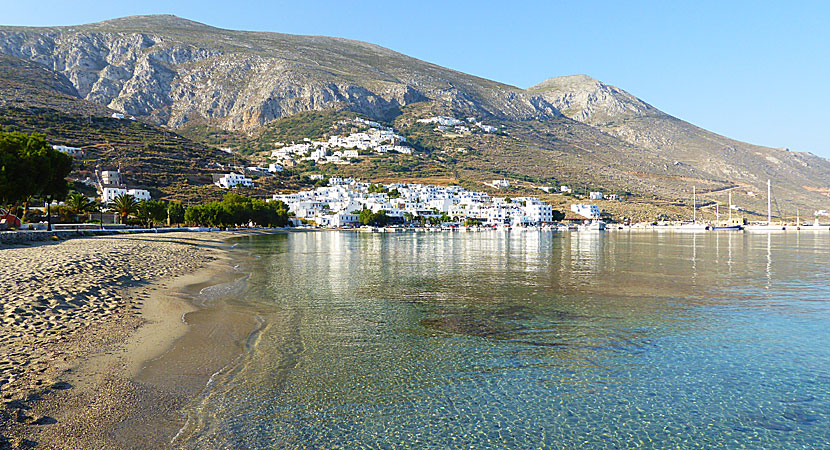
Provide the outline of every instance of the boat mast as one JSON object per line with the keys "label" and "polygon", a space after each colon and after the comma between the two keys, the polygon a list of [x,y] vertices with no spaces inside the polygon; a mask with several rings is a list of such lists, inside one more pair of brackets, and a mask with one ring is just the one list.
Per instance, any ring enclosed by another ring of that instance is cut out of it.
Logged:
{"label": "boat mast", "polygon": [[767,225],[772,225],[772,182],[768,177],[767,182]]}
{"label": "boat mast", "polygon": [[694,185],[693,187],[693,223],[697,224],[696,223],[696,189]]}
{"label": "boat mast", "polygon": [[732,222],[732,205],[731,196],[731,192],[730,190],[728,198],[729,204],[728,206],[729,210],[729,223],[731,226]]}

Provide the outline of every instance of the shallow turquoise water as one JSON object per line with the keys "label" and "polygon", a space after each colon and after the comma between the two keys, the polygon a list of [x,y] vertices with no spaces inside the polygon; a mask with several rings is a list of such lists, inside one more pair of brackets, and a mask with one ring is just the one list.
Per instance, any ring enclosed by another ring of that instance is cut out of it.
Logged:
{"label": "shallow turquoise water", "polygon": [[830,234],[511,233],[371,234],[329,232],[245,238],[237,247],[251,252],[242,269],[251,273],[241,290],[224,300],[259,317],[263,324],[243,356],[213,378],[203,394],[188,408],[188,424],[175,442],[184,448],[708,448],[828,448],[830,439]]}

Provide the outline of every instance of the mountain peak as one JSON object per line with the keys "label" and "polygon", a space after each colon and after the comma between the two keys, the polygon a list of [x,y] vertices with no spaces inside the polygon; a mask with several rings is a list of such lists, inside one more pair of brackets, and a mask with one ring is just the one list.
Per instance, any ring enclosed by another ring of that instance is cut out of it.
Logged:
{"label": "mountain peak", "polygon": [[215,29],[214,27],[198,22],[168,14],[159,14],[155,15],[139,15],[122,17],[81,26],[85,28],[113,29],[121,31],[134,30],[148,31],[162,29],[170,30],[174,29],[185,30],[198,30]]}
{"label": "mountain peak", "polygon": [[608,85],[587,75],[581,74],[551,78],[527,89],[528,93],[538,95],[552,104],[565,115],[572,119],[592,124],[605,122],[621,117],[641,116],[650,113],[658,112],[656,109],[634,96],[614,86]]}
{"label": "mountain peak", "polygon": [[604,86],[604,84],[597,80],[585,74],[577,74],[575,75],[570,75],[550,78],[527,89],[530,92],[541,92],[549,90],[558,90],[566,86]]}

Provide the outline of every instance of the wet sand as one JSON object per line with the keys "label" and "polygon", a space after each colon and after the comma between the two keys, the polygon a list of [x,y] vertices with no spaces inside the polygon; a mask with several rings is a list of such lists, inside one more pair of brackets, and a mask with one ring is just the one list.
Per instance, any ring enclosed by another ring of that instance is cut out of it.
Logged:
{"label": "wet sand", "polygon": [[[216,232],[208,233],[177,233],[98,237],[4,249],[0,280],[2,286],[0,346],[0,448],[51,448],[62,449],[107,448],[165,448],[185,421],[178,411],[203,389],[209,378],[243,350],[245,341],[258,326],[254,318],[237,312],[227,314],[219,308],[196,308],[192,300],[204,285],[233,282],[241,277],[230,264],[226,239],[251,232]],[[224,332],[222,339],[206,339]],[[150,426],[161,423],[166,427]]]}

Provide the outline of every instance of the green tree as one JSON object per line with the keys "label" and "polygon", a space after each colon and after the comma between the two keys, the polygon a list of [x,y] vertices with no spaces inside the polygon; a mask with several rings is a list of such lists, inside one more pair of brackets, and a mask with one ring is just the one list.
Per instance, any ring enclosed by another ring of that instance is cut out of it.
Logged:
{"label": "green tree", "polygon": [[111,210],[118,213],[121,218],[121,223],[126,223],[128,217],[137,213],[138,211],[138,203],[134,196],[127,194],[122,194],[113,199]]}
{"label": "green tree", "polygon": [[285,227],[289,221],[288,205],[280,201],[268,201],[248,198],[241,195],[231,193],[225,195],[221,202],[212,202],[201,205],[191,205],[184,210],[183,219],[185,223],[192,225],[216,227],[220,227],[252,223],[259,226],[272,227]]}
{"label": "green tree", "polygon": [[389,218],[386,213],[385,210],[381,210],[374,214],[370,209],[365,209],[360,212],[359,217],[359,222],[364,225],[381,226],[386,226],[389,222]]}
{"label": "green tree", "polygon": [[47,219],[51,231],[51,201],[64,199],[69,188],[66,178],[72,168],[72,159],[69,155],[56,151],[46,141],[44,136],[36,134],[28,135],[17,132],[6,133],[0,132],[0,203],[12,205],[16,211],[21,202],[26,202],[29,197],[41,197],[45,200],[47,208]]}
{"label": "green tree", "polygon": [[191,205],[186,208],[183,219],[186,224],[193,225],[203,225],[203,217],[204,207],[200,205]]}
{"label": "green tree", "polygon": [[85,195],[77,192],[73,192],[68,195],[65,201],[65,204],[75,216],[76,220],[80,220],[80,216],[94,210],[96,204]]}
{"label": "green tree", "polygon": [[167,205],[167,213],[169,220],[171,224],[179,224],[184,222],[185,213],[185,209],[180,203],[172,202]]}
{"label": "green tree", "polygon": [[388,192],[386,188],[381,184],[370,184],[368,188],[368,193],[386,193]]}
{"label": "green tree", "polygon": [[167,204],[161,201],[151,200],[147,201],[139,201],[136,208],[138,217],[149,227],[156,223],[161,223],[166,220],[167,214]]}

